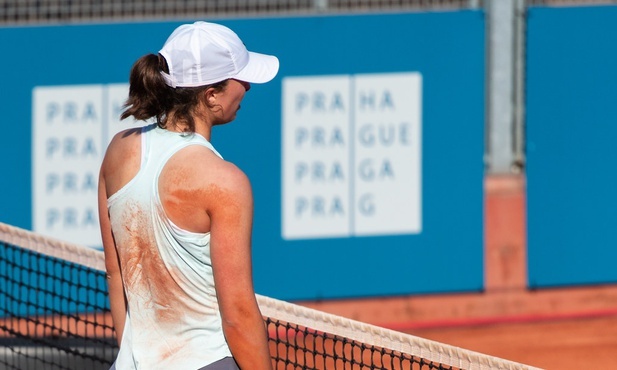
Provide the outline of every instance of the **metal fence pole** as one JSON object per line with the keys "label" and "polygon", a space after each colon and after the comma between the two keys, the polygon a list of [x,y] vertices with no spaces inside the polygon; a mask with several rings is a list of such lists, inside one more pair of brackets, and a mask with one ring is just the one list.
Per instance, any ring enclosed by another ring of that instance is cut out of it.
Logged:
{"label": "metal fence pole", "polygon": [[524,0],[488,0],[485,4],[488,17],[487,30],[487,119],[486,163],[489,174],[508,174],[521,172],[524,164],[523,152],[524,80],[524,19],[525,5]]}
{"label": "metal fence pole", "polygon": [[319,12],[324,12],[328,10],[328,0],[314,0],[314,8]]}

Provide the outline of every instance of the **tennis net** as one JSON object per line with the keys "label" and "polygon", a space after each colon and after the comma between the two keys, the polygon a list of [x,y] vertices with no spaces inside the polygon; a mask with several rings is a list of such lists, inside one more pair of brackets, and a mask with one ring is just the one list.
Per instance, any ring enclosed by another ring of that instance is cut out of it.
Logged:
{"label": "tennis net", "polygon": [[[109,309],[103,255],[101,251],[57,241],[16,227],[0,223],[0,339],[2,346],[0,357],[0,368],[25,370],[34,369],[108,369],[118,352]],[[531,369],[535,368],[348,319],[259,295],[257,299],[268,329],[269,344],[274,370],[316,369],[337,369],[354,370],[377,369],[399,370],[462,369]]]}

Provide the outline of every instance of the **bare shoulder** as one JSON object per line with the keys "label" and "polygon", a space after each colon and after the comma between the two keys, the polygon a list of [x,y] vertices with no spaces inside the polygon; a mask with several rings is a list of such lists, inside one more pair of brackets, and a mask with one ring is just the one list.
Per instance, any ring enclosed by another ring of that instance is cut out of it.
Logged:
{"label": "bare shoulder", "polygon": [[231,219],[252,209],[252,198],[251,187],[247,177],[236,165],[222,159],[207,147],[200,145],[191,145],[176,152],[167,162],[163,168],[159,177],[158,187],[161,200],[169,217],[179,226],[190,231],[201,232],[211,231],[211,219],[216,216],[220,219],[226,215]]}
{"label": "bare shoulder", "polygon": [[190,163],[192,164],[194,173],[202,188],[206,189],[210,188],[214,189],[225,190],[231,192],[237,192],[250,191],[250,183],[248,177],[239,167],[232,163],[221,158],[209,149],[202,146],[190,146],[185,152],[186,157],[191,159]]}
{"label": "bare shoulder", "polygon": [[101,167],[101,177],[106,185],[108,195],[113,194],[132,179],[138,171],[141,163],[141,128],[123,130],[114,136],[107,149]]}
{"label": "bare shoulder", "polygon": [[115,134],[110,143],[107,150],[107,154],[113,155],[119,152],[125,152],[128,150],[134,150],[136,145],[135,144],[140,142],[141,138],[141,128],[133,128],[124,130]]}
{"label": "bare shoulder", "polygon": [[192,149],[200,154],[194,157],[200,159],[195,162],[194,173],[197,177],[196,182],[201,190],[203,195],[203,207],[210,216],[227,214],[236,217],[246,211],[252,210],[253,204],[253,198],[251,185],[248,177],[239,167],[234,164],[219,157],[207,148],[201,147]]}
{"label": "bare shoulder", "polygon": [[237,217],[245,212],[252,213],[253,205],[253,197],[251,185],[248,177],[242,170],[232,163],[221,160],[220,164],[217,168],[218,177],[216,181],[206,185],[207,191],[210,195],[211,202],[208,208],[209,214],[212,215],[216,212],[234,215],[233,217]]}

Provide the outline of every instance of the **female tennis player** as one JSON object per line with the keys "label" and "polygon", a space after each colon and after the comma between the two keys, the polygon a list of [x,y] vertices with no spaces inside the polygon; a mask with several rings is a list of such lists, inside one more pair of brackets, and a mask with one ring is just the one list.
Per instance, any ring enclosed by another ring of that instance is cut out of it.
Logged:
{"label": "female tennis player", "polygon": [[266,83],[278,73],[279,63],[276,57],[247,51],[243,43],[233,31],[221,25],[203,22],[179,26],[170,36],[159,53],[146,55],[137,60],[131,70],[129,95],[122,118],[133,117],[138,120],[154,119],[156,123],[118,133],[109,145],[100,171],[99,190],[99,212],[108,278],[111,310],[120,350],[112,369],[122,370],[133,369],[271,369],[265,327],[254,293],[252,277],[251,244],[253,202],[250,182],[239,168],[223,159],[210,142],[212,127],[233,121],[251,83]]}

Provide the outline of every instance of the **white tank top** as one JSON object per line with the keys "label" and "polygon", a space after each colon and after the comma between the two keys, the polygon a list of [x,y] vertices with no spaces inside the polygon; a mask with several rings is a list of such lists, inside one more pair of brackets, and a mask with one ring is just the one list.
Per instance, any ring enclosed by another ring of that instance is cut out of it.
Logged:
{"label": "white tank top", "polygon": [[116,193],[109,197],[108,204],[112,229],[118,252],[128,307],[121,347],[115,365],[118,370],[145,369],[197,369],[231,355],[224,337],[215,289],[210,256],[210,234],[189,232],[178,227],[166,217],[158,192],[158,181],[161,170],[173,154],[190,145],[203,145],[221,157],[205,138],[197,134],[182,134],[162,129],[155,124],[142,128],[142,150],[140,170],[132,180]]}

